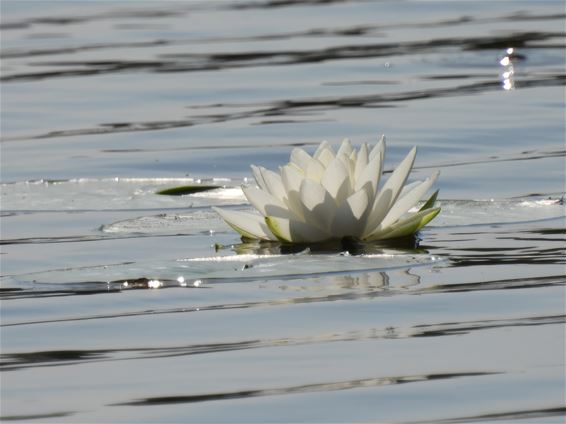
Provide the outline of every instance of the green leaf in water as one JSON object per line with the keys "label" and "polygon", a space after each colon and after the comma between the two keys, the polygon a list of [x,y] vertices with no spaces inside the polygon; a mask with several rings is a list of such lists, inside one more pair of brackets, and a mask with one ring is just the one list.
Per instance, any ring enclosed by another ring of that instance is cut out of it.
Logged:
{"label": "green leaf in water", "polygon": [[217,189],[223,187],[216,185],[188,185],[184,186],[181,186],[160,190],[155,193],[161,195],[179,196]]}

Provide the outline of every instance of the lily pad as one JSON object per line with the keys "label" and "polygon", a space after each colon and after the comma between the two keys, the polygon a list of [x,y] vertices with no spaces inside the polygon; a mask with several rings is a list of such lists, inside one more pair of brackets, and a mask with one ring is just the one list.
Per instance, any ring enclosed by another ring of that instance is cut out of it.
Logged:
{"label": "lily pad", "polygon": [[179,186],[171,188],[160,190],[155,193],[161,195],[179,196],[213,190],[215,189],[222,188],[222,186],[216,185],[187,185],[183,186]]}

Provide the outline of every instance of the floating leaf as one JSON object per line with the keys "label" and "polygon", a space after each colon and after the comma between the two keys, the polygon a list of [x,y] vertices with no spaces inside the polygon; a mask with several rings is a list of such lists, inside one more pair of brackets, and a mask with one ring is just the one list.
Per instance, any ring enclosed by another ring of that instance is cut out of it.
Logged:
{"label": "floating leaf", "polygon": [[222,188],[222,186],[214,185],[184,185],[186,186],[181,186],[160,190],[155,193],[161,195],[179,196],[213,190],[215,189]]}

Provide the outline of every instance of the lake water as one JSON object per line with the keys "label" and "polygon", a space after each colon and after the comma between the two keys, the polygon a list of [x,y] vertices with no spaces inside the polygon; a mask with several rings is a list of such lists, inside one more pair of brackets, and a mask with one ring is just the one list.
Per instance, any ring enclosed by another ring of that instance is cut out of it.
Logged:
{"label": "lake water", "polygon": [[[486,422],[564,423],[565,414],[565,230],[564,3],[560,1],[207,1],[6,1],[2,1],[1,102],[1,421],[76,423],[295,422],[461,423]],[[386,169],[391,170],[414,144],[420,149],[411,179],[423,178],[438,168],[441,214],[421,232],[419,247],[368,246],[355,252],[327,249],[293,250],[277,245],[246,244],[210,210],[213,205],[250,209],[238,186],[250,178],[249,163],[276,169],[297,145],[311,152],[320,141],[374,142],[383,132],[388,138]],[[222,185],[221,189],[184,196],[158,196],[154,191],[197,181]]]}

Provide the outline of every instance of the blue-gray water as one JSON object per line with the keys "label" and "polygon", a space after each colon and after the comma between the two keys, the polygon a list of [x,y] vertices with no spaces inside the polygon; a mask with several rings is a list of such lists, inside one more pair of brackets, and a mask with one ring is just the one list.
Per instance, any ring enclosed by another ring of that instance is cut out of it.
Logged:
{"label": "blue-gray water", "polygon": [[[562,423],[565,417],[565,211],[564,24],[563,1],[194,1],[2,1],[1,5],[1,360],[1,420],[8,422],[368,422],[391,423],[531,422]],[[209,208],[214,205],[248,209],[238,186],[250,176],[249,163],[278,168],[297,144],[311,151],[324,138],[337,145],[346,136],[355,144],[376,140],[381,133],[388,135],[387,169],[392,169],[414,144],[420,149],[411,179],[423,178],[438,168],[442,214],[421,232],[419,248],[370,246],[361,251],[290,251],[280,246],[245,245]],[[223,189],[179,197],[157,196],[155,190],[197,181],[221,184]]]}

